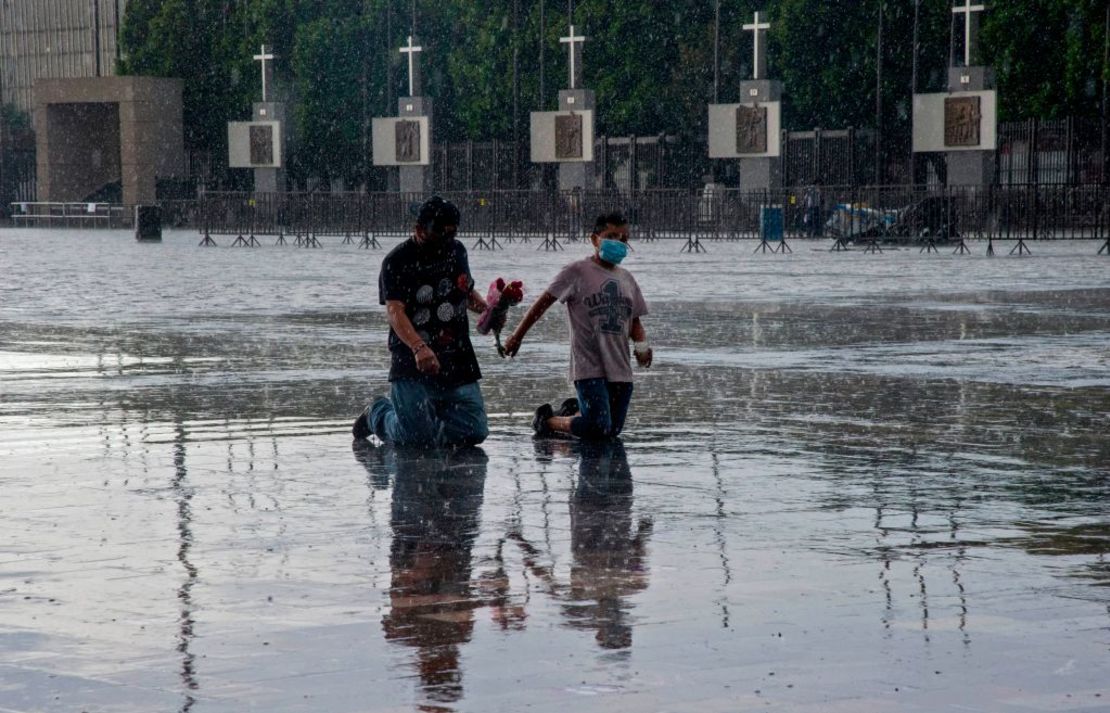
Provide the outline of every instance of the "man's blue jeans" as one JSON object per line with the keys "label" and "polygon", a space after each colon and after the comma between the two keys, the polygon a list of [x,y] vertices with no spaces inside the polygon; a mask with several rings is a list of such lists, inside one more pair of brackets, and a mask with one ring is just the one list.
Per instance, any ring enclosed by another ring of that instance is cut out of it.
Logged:
{"label": "man's blue jeans", "polygon": [[488,435],[487,416],[478,383],[474,382],[453,388],[440,387],[413,380],[398,380],[391,383],[391,398],[380,398],[371,405],[368,420],[372,431],[381,439],[398,445],[432,447],[476,445],[484,441]]}
{"label": "man's blue jeans", "polygon": [[604,378],[595,378],[575,381],[576,390],[578,395],[580,414],[571,421],[571,433],[580,439],[595,440],[615,437],[621,433],[628,411],[633,389],[632,382],[611,382]]}

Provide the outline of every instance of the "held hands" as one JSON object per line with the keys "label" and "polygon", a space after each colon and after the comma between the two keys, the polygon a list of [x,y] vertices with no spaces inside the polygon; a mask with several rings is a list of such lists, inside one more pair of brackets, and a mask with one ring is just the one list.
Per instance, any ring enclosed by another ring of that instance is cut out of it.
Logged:
{"label": "held hands", "polygon": [[[634,353],[637,363],[644,368],[650,368],[653,362],[653,351],[650,347],[634,348]],[[504,354],[508,357],[515,357],[519,351],[522,344],[523,339],[514,332],[504,343]]]}
{"label": "held hands", "polygon": [[413,351],[417,368],[421,373],[433,376],[437,375],[440,370],[440,364],[438,359],[432,349],[422,342]]}
{"label": "held hands", "polygon": [[506,341],[504,344],[504,354],[508,357],[515,357],[520,349],[522,342],[522,338],[520,337],[514,332]]}

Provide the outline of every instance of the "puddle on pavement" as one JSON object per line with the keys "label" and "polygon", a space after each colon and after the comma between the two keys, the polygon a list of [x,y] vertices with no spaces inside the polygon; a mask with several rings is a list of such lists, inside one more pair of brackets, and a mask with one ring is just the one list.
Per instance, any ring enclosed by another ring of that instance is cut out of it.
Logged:
{"label": "puddle on pavement", "polygon": [[[192,234],[169,234],[163,246],[135,245],[127,235],[5,231],[0,240],[0,514],[0,711],[401,711],[642,711],[1110,710],[1110,310],[1110,287],[1093,243],[1034,244],[1034,258],[832,255],[804,244],[791,256],[752,256],[750,244],[711,243],[708,256],[679,255],[677,242],[640,245],[630,261],[649,300],[657,366],[640,377],[624,442],[597,446],[529,438],[530,411],[568,396],[564,321],[553,316],[539,326],[516,362],[502,362],[478,336],[492,435],[480,448],[447,453],[411,452],[350,442],[350,420],[366,399],[385,388],[384,323],[374,288],[381,254],[333,244],[321,251],[197,249]],[[539,289],[580,246],[552,255],[521,244],[470,257],[480,283],[502,274]]]}

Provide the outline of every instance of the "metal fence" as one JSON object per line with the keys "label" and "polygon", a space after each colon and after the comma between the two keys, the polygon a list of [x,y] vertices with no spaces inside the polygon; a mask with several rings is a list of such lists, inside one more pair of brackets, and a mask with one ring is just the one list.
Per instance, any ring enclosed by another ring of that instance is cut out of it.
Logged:
{"label": "metal fence", "polygon": [[712,173],[712,163],[708,158],[708,147],[705,141],[684,140],[674,136],[661,134],[657,136],[601,137],[595,144],[595,185],[604,190],[628,191],[687,188],[699,184],[705,176]]}
{"label": "metal fence", "polygon": [[[903,241],[971,239],[1059,239],[1104,238],[1107,234],[1110,191],[1104,186],[1023,186],[979,188],[843,186],[807,191],[784,190],[747,192],[732,189],[611,191],[494,191],[446,192],[442,195],[459,205],[463,216],[460,235],[486,241],[511,238],[575,238],[584,236],[598,213],[623,210],[640,239],[744,239],[760,237],[761,211],[767,207],[782,209],[786,236],[833,237]],[[423,195],[391,193],[276,194],[206,193],[196,203],[178,202],[164,210],[207,235],[344,236],[348,238],[409,234],[413,220],[412,207],[424,199]]]}
{"label": "metal fence", "polygon": [[1107,163],[1103,154],[1102,127],[1098,120],[1067,118],[1055,120],[1036,120],[1003,123],[999,125],[998,177],[997,183],[1001,185],[1028,184],[1072,184],[1105,183],[1110,176],[1105,175]]}
{"label": "metal fence", "polygon": [[[632,190],[687,187],[698,184],[711,169],[705,142],[685,141],[670,135],[652,136],[596,137],[594,143],[593,182],[605,190]],[[527,145],[501,141],[471,142],[436,145],[432,153],[433,183],[443,191],[451,192],[554,189],[556,171],[553,165],[534,164],[530,162]],[[388,181],[379,169],[374,185],[386,185]]]}
{"label": "metal fence", "polygon": [[783,185],[788,187],[813,185],[828,186],[863,185],[875,183],[875,131],[849,129],[840,130],[784,131],[782,145],[782,163]]}
{"label": "metal fence", "polygon": [[[701,184],[706,176],[714,175],[725,184],[736,184],[737,174],[733,164],[708,159],[708,148],[705,141],[663,134],[655,136],[596,137],[594,144],[593,183],[600,191],[631,191],[665,189],[686,189]],[[448,192],[554,189],[555,170],[529,162],[527,147],[508,142],[491,141],[444,144],[434,148],[432,163],[434,185]],[[874,132],[870,130],[816,130],[799,132],[782,132],[782,184],[788,187],[814,184],[823,186],[862,185],[875,182]]]}
{"label": "metal fence", "polygon": [[[1102,128],[1098,120],[1064,119],[1000,123],[996,187],[1021,190],[1030,185],[1073,186],[1110,183],[1102,142]],[[594,144],[593,185],[603,191],[635,192],[655,190],[693,191],[710,175],[714,184],[737,185],[737,161],[710,161],[704,139],[660,135],[656,136],[598,137]],[[900,162],[909,165],[908,155],[875,161],[875,132],[867,129],[783,131],[781,185],[786,189],[815,185],[836,193],[840,186],[865,186],[876,183],[878,167]],[[526,146],[510,142],[488,141],[436,145],[432,158],[433,184],[441,191],[453,193],[555,190],[557,170],[553,164],[530,164]],[[0,160],[0,203],[35,201],[34,137],[28,130],[6,136],[2,142],[9,149]],[[193,152],[189,154],[191,178],[177,181],[182,184],[213,186],[217,182],[214,156],[209,152]],[[944,154],[918,156],[918,182],[943,184]],[[372,169],[367,187],[384,190],[392,185],[388,168]],[[161,198],[181,199],[180,192],[158,190]],[[884,180],[898,181],[897,174],[884,168]],[[917,187],[906,185],[901,190],[917,191]],[[886,143],[888,153],[897,148]]]}
{"label": "metal fence", "polygon": [[432,152],[433,184],[449,191],[492,190],[517,189],[528,186],[531,177],[529,168],[520,152],[521,147],[514,143],[493,140],[488,142],[468,142],[436,145]]}
{"label": "metal fence", "polygon": [[17,227],[111,229],[132,227],[134,207],[108,203],[64,202],[16,202],[11,205],[11,216],[12,224]]}
{"label": "metal fence", "polygon": [[[1004,186],[1044,185],[1105,183],[1105,163],[1102,150],[1101,125],[1096,119],[1066,119],[1000,123],[996,184]],[[705,141],[668,135],[596,138],[593,184],[602,190],[627,191],[688,188],[700,184],[704,176],[714,175],[719,183],[735,184],[737,176],[733,162],[710,161]],[[875,172],[884,166],[884,181],[893,178],[889,166],[909,163],[904,145],[886,142],[881,160],[876,160],[876,132],[872,129],[819,129],[782,132],[782,187],[871,185],[881,178]],[[434,184],[444,191],[486,191],[554,188],[554,170],[528,162],[527,147],[507,142],[490,141],[437,145],[432,160]],[[933,182],[943,182],[942,176],[926,173]]]}

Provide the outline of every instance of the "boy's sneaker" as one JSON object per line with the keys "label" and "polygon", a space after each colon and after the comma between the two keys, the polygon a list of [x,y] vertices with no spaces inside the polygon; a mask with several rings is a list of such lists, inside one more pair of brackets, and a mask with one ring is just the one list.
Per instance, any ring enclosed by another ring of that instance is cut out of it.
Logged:
{"label": "boy's sneaker", "polygon": [[561,417],[571,417],[575,416],[580,412],[578,398],[569,398],[564,401],[555,415]]}
{"label": "boy's sneaker", "polygon": [[551,435],[551,430],[547,424],[548,419],[555,415],[554,411],[551,405],[545,403],[536,409],[532,423],[533,430],[536,437],[545,437]]}
{"label": "boy's sneaker", "polygon": [[368,416],[368,409],[364,409],[355,420],[352,429],[352,434],[355,439],[359,440],[363,440],[369,437],[372,432],[369,425]]}

